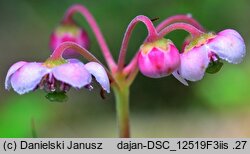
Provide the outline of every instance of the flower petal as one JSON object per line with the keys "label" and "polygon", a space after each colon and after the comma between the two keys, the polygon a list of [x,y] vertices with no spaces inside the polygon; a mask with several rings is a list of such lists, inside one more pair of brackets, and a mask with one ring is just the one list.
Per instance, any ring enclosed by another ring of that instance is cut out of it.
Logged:
{"label": "flower petal", "polygon": [[41,63],[31,62],[33,63],[27,63],[24,65],[17,71],[12,75],[11,80],[11,84],[13,88],[18,94],[22,94],[26,93],[35,89],[40,82],[43,76],[47,74],[50,70],[42,65]]}
{"label": "flower petal", "polygon": [[193,49],[185,53],[182,53],[181,56],[181,64],[179,69],[178,70],[178,71],[181,76],[182,77],[190,81],[197,81],[202,79],[205,73],[206,68],[208,67],[209,61],[207,49],[206,45],[205,45]]}
{"label": "flower petal", "polygon": [[173,76],[183,84],[186,86],[188,86],[188,82],[177,73],[177,71],[176,71],[172,73]]}
{"label": "flower petal", "polygon": [[234,30],[228,29],[229,30],[225,30],[217,34],[216,38],[215,38],[208,43],[208,45],[211,51],[217,54],[220,58],[225,60],[229,62],[229,63],[233,63],[236,64],[241,62],[246,54],[246,49],[245,44],[243,39],[238,32]]}
{"label": "flower petal", "polygon": [[13,74],[20,68],[28,62],[22,61],[20,61],[16,63],[11,66],[7,73],[7,75],[5,81],[5,89],[9,90],[11,88],[11,84],[10,79]]}
{"label": "flower petal", "polygon": [[98,64],[100,63],[92,62],[90,62],[86,64],[85,67],[95,78],[97,82],[101,85],[103,89],[107,91],[109,94],[110,90],[110,84],[108,76],[105,70],[102,65]]}
{"label": "flower petal", "polygon": [[90,83],[92,79],[91,75],[85,68],[83,63],[74,61],[75,62],[63,64],[58,66],[54,68],[53,68],[52,72],[55,78],[60,81],[64,82],[76,88],[81,88],[89,84],[91,84]]}
{"label": "flower petal", "polygon": [[81,63],[81,61],[77,59],[73,58],[69,59],[66,60],[70,63]]}
{"label": "flower petal", "polygon": [[138,59],[138,65],[141,73],[146,76],[152,78],[159,78],[163,76],[159,76],[157,70],[155,70],[155,68],[151,63],[149,58],[148,55],[141,52],[139,52]]}
{"label": "flower petal", "polygon": [[225,30],[224,30],[220,32],[219,31],[219,35],[229,35],[227,34],[234,35],[236,37],[237,37],[242,40],[243,40],[242,36],[235,30],[231,29],[227,29]]}

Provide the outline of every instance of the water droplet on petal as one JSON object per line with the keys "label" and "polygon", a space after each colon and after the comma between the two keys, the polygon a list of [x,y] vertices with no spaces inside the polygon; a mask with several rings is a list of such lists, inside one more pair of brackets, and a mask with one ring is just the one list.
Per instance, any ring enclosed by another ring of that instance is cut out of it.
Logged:
{"label": "water droplet on petal", "polygon": [[85,88],[86,88],[90,91],[92,91],[94,89],[92,85],[86,85]]}
{"label": "water droplet on petal", "polygon": [[52,89],[51,87],[51,92],[55,92],[56,89],[53,87]]}

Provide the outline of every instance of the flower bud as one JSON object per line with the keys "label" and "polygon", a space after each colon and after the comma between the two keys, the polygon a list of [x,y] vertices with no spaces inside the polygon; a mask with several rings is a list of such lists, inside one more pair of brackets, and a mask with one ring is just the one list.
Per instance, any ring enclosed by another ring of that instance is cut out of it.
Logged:
{"label": "flower bud", "polygon": [[154,78],[158,78],[170,75],[170,74],[178,68],[180,63],[180,58],[178,50],[175,46],[170,40],[162,38],[162,39],[152,42],[147,42],[143,44],[140,48],[139,52],[138,61],[139,68],[142,74],[148,77]]}
{"label": "flower bud", "polygon": [[[76,43],[83,47],[87,49],[89,48],[89,38],[87,34],[83,29],[76,25],[72,24],[62,24],[58,26],[51,35],[50,40],[50,45],[51,51],[54,51],[60,44],[64,42],[69,41]],[[72,50],[68,50],[70,51],[64,52],[63,57],[67,58],[78,57],[79,55],[78,53]]]}

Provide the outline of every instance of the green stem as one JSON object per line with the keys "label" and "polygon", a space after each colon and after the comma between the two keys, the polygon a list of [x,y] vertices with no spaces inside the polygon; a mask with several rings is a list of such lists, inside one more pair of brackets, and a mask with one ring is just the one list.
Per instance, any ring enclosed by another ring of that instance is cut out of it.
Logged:
{"label": "green stem", "polygon": [[130,136],[129,116],[129,86],[126,85],[121,83],[122,82],[117,82],[120,83],[118,88],[117,86],[113,87],[114,92],[116,101],[116,105],[117,119],[119,131],[119,137],[124,138],[129,138]]}

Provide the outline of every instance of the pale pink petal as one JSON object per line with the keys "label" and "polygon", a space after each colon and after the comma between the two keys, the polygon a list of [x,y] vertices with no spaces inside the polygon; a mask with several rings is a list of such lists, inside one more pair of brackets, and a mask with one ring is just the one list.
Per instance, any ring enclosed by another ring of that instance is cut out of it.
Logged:
{"label": "pale pink petal", "polygon": [[89,73],[91,73],[95,78],[97,82],[101,85],[103,89],[109,93],[110,91],[110,84],[108,76],[105,70],[102,65],[98,64],[100,63],[92,62],[88,62],[90,63],[85,64],[85,67]]}
{"label": "pale pink petal", "polygon": [[229,30],[225,30],[217,34],[216,38],[215,38],[208,43],[209,49],[213,52],[217,54],[220,58],[225,60],[231,63],[237,64],[241,62],[246,54],[246,49],[244,41],[240,34],[234,30],[233,30],[227,29]]}
{"label": "pale pink petal", "polygon": [[207,47],[206,46],[202,46],[193,49],[187,52],[181,54],[181,63],[179,68],[178,71],[181,76],[182,77],[190,81],[197,81],[202,79],[204,75],[210,61],[209,60],[208,56]]}
{"label": "pale pink petal", "polygon": [[33,62],[31,63],[27,63],[24,65],[11,76],[11,84],[13,88],[18,94],[22,94],[26,93],[35,89],[40,82],[43,76],[44,76],[49,73],[50,69],[47,68],[42,65],[42,63],[39,63]]}
{"label": "pale pink petal", "polygon": [[11,66],[7,73],[7,75],[5,81],[5,89],[9,90],[11,88],[11,84],[10,79],[13,74],[20,68],[28,62],[22,61],[20,61],[16,63]]}
{"label": "pale pink petal", "polygon": [[172,73],[173,76],[183,84],[187,86],[188,86],[188,82],[177,73],[177,71],[176,71]]}
{"label": "pale pink petal", "polygon": [[53,68],[52,72],[55,78],[60,81],[63,82],[64,82],[72,86],[73,87],[77,88],[81,88],[91,83],[92,78],[90,73],[86,70],[83,63],[79,62],[71,62],[73,63],[69,63],[63,64],[54,68]]}
{"label": "pale pink petal", "polygon": [[81,61],[77,59],[73,58],[69,59],[67,59],[67,62],[70,63],[81,63]]}

